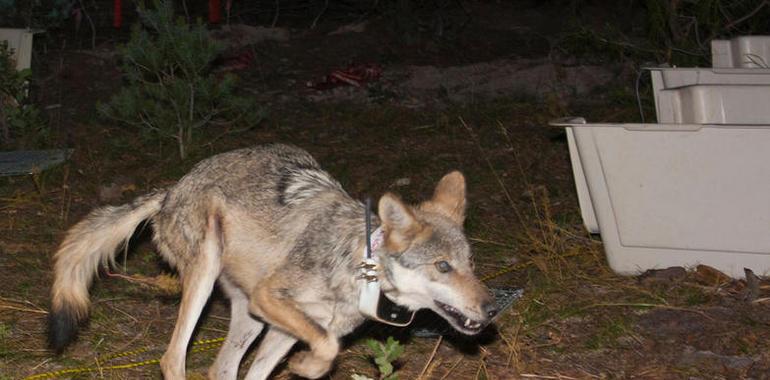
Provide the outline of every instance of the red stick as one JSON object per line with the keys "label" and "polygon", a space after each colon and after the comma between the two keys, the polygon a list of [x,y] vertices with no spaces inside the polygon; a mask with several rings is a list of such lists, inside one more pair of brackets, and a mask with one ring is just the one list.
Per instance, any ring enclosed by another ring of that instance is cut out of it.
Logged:
{"label": "red stick", "polygon": [[122,0],[114,0],[114,11],[113,26],[116,28],[120,28],[122,25]]}
{"label": "red stick", "polygon": [[209,0],[209,22],[213,24],[217,24],[221,21],[220,0]]}

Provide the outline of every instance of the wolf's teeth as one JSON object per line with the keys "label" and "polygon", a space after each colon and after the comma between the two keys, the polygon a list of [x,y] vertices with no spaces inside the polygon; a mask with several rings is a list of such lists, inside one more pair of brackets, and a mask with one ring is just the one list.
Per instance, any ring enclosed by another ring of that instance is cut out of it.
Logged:
{"label": "wolf's teeth", "polygon": [[470,318],[466,318],[465,322],[464,323],[464,327],[469,328],[471,327],[471,324],[472,322]]}

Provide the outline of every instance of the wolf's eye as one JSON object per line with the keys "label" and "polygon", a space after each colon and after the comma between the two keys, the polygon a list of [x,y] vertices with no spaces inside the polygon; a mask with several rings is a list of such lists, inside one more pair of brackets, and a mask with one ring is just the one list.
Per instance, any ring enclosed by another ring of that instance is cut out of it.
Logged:
{"label": "wolf's eye", "polygon": [[435,263],[435,265],[437,270],[442,273],[447,273],[451,271],[453,269],[451,265],[446,261],[439,261]]}

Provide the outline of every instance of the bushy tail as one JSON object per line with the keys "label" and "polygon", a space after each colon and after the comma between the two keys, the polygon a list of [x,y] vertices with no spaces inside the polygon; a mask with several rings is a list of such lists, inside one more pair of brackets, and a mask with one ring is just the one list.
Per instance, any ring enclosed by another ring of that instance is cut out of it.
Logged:
{"label": "bushy tail", "polygon": [[138,198],[131,203],[117,207],[109,206],[95,210],[70,229],[55,255],[54,280],[52,291],[51,311],[49,315],[49,342],[52,348],[59,352],[63,349],[75,338],[78,326],[88,315],[89,303],[88,289],[97,271],[100,264],[111,264],[119,245],[126,243],[140,223],[158,213],[167,191],[158,191]]}

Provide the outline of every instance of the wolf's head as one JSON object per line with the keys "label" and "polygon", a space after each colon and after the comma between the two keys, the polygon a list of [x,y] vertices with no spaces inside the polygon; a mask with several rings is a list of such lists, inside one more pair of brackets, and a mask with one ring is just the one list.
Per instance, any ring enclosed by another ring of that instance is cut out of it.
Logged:
{"label": "wolf's head", "polygon": [[414,309],[429,308],[443,317],[458,331],[470,335],[479,333],[491,320],[497,311],[488,290],[474,275],[470,249],[462,228],[465,217],[466,196],[464,175],[456,171],[448,174],[440,180],[431,199],[413,207],[405,204],[394,194],[384,194],[379,201],[378,211],[384,235],[380,256],[384,275],[383,290],[388,298],[400,305]]}

